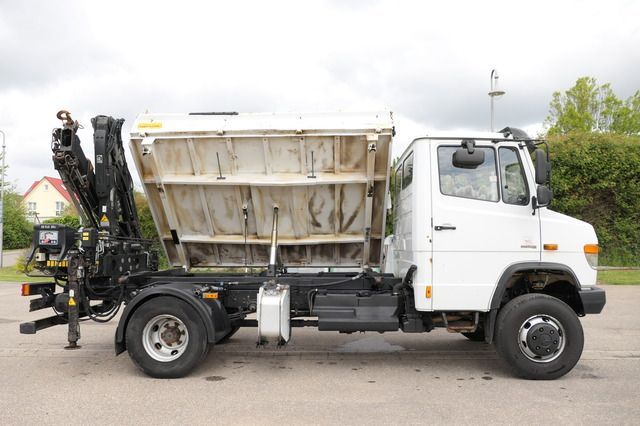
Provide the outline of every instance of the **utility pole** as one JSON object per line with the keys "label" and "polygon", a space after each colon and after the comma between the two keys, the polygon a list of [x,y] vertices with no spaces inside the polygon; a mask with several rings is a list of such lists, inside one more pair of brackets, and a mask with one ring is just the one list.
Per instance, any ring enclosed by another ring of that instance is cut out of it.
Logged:
{"label": "utility pole", "polygon": [[490,97],[490,128],[491,132],[494,132],[494,98],[499,97],[505,94],[506,92],[498,89],[498,81],[499,77],[496,69],[491,70],[490,85],[490,91],[488,94]]}
{"label": "utility pole", "polygon": [[5,139],[6,137],[4,131],[0,130],[0,134],[2,135],[2,165],[1,172],[0,201],[0,268],[4,267],[3,266],[3,242],[4,220],[4,204],[5,170],[5,162],[6,150]]}

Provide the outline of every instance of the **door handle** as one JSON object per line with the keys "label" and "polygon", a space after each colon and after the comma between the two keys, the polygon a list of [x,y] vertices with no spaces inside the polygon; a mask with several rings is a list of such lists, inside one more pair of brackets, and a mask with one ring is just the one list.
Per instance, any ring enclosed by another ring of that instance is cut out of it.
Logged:
{"label": "door handle", "polygon": [[433,227],[435,231],[450,230],[456,230],[456,228],[455,226],[447,225],[437,225]]}

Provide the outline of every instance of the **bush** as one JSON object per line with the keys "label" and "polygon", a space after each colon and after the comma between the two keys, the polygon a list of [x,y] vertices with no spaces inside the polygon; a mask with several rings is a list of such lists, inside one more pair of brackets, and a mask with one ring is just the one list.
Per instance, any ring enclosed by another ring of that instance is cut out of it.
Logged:
{"label": "bush", "polygon": [[4,208],[3,249],[19,249],[28,247],[31,242],[33,225],[27,219],[26,211],[21,196],[12,190],[5,190],[4,199]]}
{"label": "bush", "polygon": [[31,251],[32,250],[28,249],[24,251],[26,252],[21,253],[17,260],[15,267],[16,271],[20,273],[28,273],[33,271],[35,264],[35,260],[33,260],[27,265],[26,261]]}
{"label": "bush", "polygon": [[156,226],[153,219],[148,203],[144,193],[135,191],[134,197],[143,238],[153,240],[152,248],[158,250],[159,270],[166,269],[170,266],[169,265],[167,257],[158,235]]}
{"label": "bush", "polygon": [[65,214],[65,215],[45,220],[43,223],[52,224],[61,224],[76,229],[80,227],[80,220],[78,216],[73,214]]}
{"label": "bush", "polygon": [[552,167],[552,186],[554,193],[554,199],[551,206],[553,210],[578,218],[592,224],[597,232],[601,249],[600,263],[610,265],[635,265],[639,264],[640,242],[640,137],[625,136],[606,133],[571,133],[567,135],[550,137]]}

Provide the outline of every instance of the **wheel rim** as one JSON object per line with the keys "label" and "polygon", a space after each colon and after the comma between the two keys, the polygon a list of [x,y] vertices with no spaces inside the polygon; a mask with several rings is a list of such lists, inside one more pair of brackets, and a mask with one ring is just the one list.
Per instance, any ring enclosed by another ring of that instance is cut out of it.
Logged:
{"label": "wheel rim", "polygon": [[526,357],[532,361],[540,363],[548,363],[558,358],[564,350],[566,342],[566,336],[564,328],[558,320],[548,315],[535,315],[524,321],[519,330],[518,337],[518,344],[521,351]]}
{"label": "wheel rim", "polygon": [[165,362],[170,362],[180,357],[186,350],[188,343],[189,334],[186,326],[180,319],[171,315],[166,314],[156,316],[149,320],[143,329],[142,340],[143,346],[148,355],[156,361]]}

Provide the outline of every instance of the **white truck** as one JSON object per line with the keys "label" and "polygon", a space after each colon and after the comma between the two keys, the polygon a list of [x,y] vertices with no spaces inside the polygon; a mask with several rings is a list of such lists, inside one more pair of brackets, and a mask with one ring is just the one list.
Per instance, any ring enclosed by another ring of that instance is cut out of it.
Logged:
{"label": "white truck", "polygon": [[[158,272],[154,252],[141,236],[119,133],[120,120],[94,118],[95,171],[82,152],[76,133],[79,124],[63,113],[63,126],[54,133],[54,162],[83,215],[84,228],[74,230],[61,226],[35,226],[33,255],[37,269],[55,278],[54,283],[28,286],[22,294],[42,296],[30,302],[32,308],[56,307],[56,316],[20,325],[22,333],[32,333],[55,324],[68,323],[70,347],[77,347],[80,318],[109,319],[125,304],[115,336],[116,353],[127,351],[138,366],[153,377],[179,377],[188,374],[206,355],[211,345],[223,343],[241,327],[257,327],[257,343],[284,345],[290,340],[292,327],[312,326],[324,331],[428,332],[440,327],[495,346],[501,357],[521,378],[552,379],[570,372],[581,356],[584,339],[579,316],[600,312],[605,304],[605,291],[595,286],[598,249],[596,234],[590,224],[550,211],[548,145],[510,127],[498,133],[474,133],[416,138],[391,168],[391,146],[394,130],[391,112],[359,114],[243,114],[231,113],[141,114],[132,126],[130,147],[164,249],[172,269]],[[387,209],[393,209],[393,235],[384,237]],[[44,241],[40,234],[56,235]]]}

